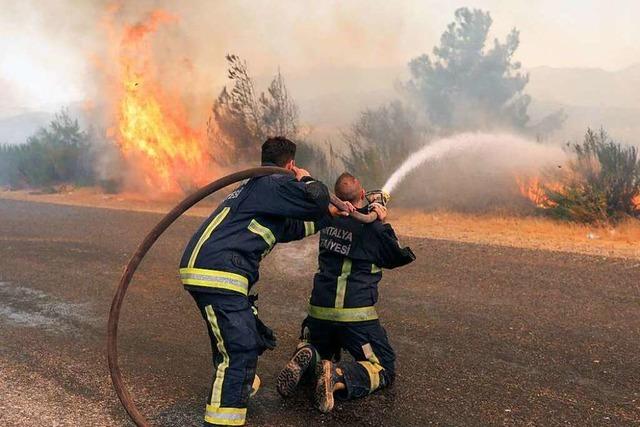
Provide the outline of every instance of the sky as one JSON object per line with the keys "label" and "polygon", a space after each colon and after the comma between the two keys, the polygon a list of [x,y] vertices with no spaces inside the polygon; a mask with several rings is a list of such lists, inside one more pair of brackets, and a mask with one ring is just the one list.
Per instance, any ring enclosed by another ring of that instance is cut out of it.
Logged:
{"label": "sky", "polygon": [[[224,53],[235,52],[248,60],[254,73],[271,73],[279,66],[288,72],[316,72],[325,68],[354,67],[368,68],[401,66],[419,54],[430,53],[458,7],[465,6],[489,11],[493,18],[492,36],[503,38],[513,26],[520,30],[521,44],[516,56],[526,68],[541,66],[564,67],[595,67],[610,70],[618,70],[640,62],[640,26],[636,23],[640,12],[640,0],[555,0],[481,0],[453,1],[413,0],[271,1],[246,0],[230,1],[158,1],[142,0],[124,5],[123,19],[134,22],[156,6],[180,16],[180,22],[169,33],[170,37],[180,38],[185,53],[207,77],[212,88],[224,84]],[[94,72],[91,58],[103,51],[104,36],[98,24],[107,6],[106,1],[58,0],[22,1],[0,0],[0,114],[23,110],[56,108],[61,104],[85,100],[93,94]]]}

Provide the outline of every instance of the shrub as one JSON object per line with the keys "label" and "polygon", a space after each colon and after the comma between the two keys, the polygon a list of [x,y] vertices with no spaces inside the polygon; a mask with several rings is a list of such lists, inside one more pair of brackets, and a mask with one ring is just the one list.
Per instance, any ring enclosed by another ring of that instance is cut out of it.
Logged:
{"label": "shrub", "polygon": [[80,129],[77,120],[72,120],[67,111],[63,110],[55,115],[47,128],[41,128],[22,145],[6,145],[0,146],[0,181],[14,188],[31,187],[42,187],[65,183],[73,183],[79,185],[87,185],[93,183],[94,179],[92,168],[92,153],[90,149],[88,133]]}
{"label": "shrub", "polygon": [[347,170],[360,178],[365,186],[373,188],[382,186],[389,173],[394,170],[421,144],[423,131],[417,128],[414,114],[399,102],[393,102],[376,109],[368,109],[361,113],[359,118],[343,136],[348,148],[347,153],[342,158]]}
{"label": "shrub", "polygon": [[567,166],[567,170],[562,176],[559,188],[545,188],[547,212],[556,217],[581,222],[602,222],[617,221],[626,216],[640,217],[640,207],[636,204],[640,197],[640,161],[637,148],[632,146],[625,146],[610,139],[606,132],[602,129],[597,133],[588,128],[583,143],[570,145],[574,157]]}

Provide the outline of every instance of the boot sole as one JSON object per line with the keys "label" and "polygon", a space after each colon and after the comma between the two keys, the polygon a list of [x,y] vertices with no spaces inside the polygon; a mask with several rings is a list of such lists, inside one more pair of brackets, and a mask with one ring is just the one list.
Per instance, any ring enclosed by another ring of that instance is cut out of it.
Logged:
{"label": "boot sole", "polygon": [[332,362],[325,360],[324,359],[318,367],[319,374],[315,392],[316,402],[317,407],[321,412],[326,413],[330,412],[334,406],[334,399],[333,390],[334,388],[332,370]]}
{"label": "boot sole", "polygon": [[298,351],[279,374],[276,381],[276,387],[279,394],[284,397],[289,397],[293,395],[301,379],[303,374],[307,369],[313,357],[313,353],[309,348]]}

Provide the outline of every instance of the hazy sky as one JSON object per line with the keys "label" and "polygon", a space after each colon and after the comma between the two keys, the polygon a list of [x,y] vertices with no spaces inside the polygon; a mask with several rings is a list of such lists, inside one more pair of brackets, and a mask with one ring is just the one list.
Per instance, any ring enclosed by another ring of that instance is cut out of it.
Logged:
{"label": "hazy sky", "polygon": [[[235,52],[247,59],[255,73],[271,73],[277,65],[288,71],[299,71],[338,66],[379,67],[403,65],[418,54],[430,52],[458,7],[467,6],[490,11],[494,21],[492,35],[502,38],[513,26],[521,31],[521,46],[516,57],[528,68],[543,65],[558,67],[598,67],[613,71],[640,62],[640,1],[636,0],[528,0],[482,0],[452,1],[418,0],[392,1],[385,0],[299,1],[151,1],[128,3],[128,19],[132,20],[157,5],[182,17],[173,34],[181,33],[195,64],[209,74],[213,86],[224,82],[224,52]],[[59,0],[22,1],[0,0],[0,111],[56,105],[85,98],[92,79],[92,70],[88,58],[99,51],[103,36],[97,24],[105,9],[105,1]]]}

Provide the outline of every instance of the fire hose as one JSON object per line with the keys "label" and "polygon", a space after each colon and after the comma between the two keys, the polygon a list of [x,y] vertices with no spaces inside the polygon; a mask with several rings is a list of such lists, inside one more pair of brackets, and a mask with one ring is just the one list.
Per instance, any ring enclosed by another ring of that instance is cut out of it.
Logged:
{"label": "fire hose", "polygon": [[[249,178],[274,174],[293,174],[291,171],[277,167],[256,167],[231,174],[214,181],[191,194],[174,207],[145,237],[127,263],[122,275],[111,305],[108,322],[107,339],[107,348],[108,364],[113,385],[121,403],[135,424],[140,427],[146,427],[150,426],[148,421],[137,408],[130,394],[123,381],[118,359],[117,335],[120,312],[125,295],[134,274],[144,257],[156,241],[169,226],[187,210],[206,197],[230,185]],[[365,214],[357,212],[353,212],[349,215],[362,222],[369,223],[374,221],[378,216],[373,212]],[[330,203],[343,212],[347,210],[345,203],[331,193]]]}

